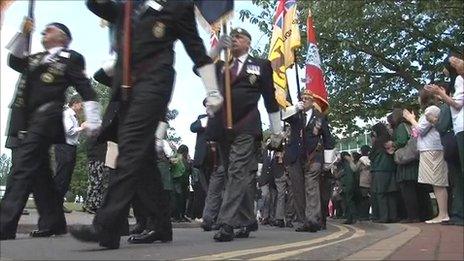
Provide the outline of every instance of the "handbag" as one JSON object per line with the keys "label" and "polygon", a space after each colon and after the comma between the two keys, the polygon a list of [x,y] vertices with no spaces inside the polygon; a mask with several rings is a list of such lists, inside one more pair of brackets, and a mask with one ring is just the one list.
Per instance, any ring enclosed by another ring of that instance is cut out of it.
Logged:
{"label": "handbag", "polygon": [[409,136],[410,137],[405,146],[396,150],[394,154],[394,161],[399,165],[403,165],[415,161],[419,159],[419,152],[417,148],[417,139],[413,138],[411,134],[411,130],[409,126],[407,125],[406,124],[406,129]]}

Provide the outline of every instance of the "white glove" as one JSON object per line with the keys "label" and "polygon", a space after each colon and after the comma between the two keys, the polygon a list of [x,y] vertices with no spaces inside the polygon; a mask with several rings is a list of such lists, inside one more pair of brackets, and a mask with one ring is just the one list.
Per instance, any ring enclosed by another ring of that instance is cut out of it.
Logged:
{"label": "white glove", "polygon": [[222,96],[218,90],[218,87],[214,64],[208,64],[198,68],[198,72],[202,80],[204,85],[207,92],[206,101],[206,111],[211,118],[215,112],[219,110],[222,104],[223,100]]}
{"label": "white glove", "polygon": [[279,111],[275,112],[269,113],[269,117],[270,127],[271,134],[281,134],[283,130],[282,123],[281,125],[280,112]]}
{"label": "white glove", "polygon": [[298,101],[295,105],[296,110],[299,111],[303,111],[304,109],[304,102],[302,101]]}
{"label": "white glove", "polygon": [[168,127],[169,126],[168,123],[167,123],[163,121],[159,121],[155,134],[155,136],[157,140],[161,140],[165,139]]}
{"label": "white glove", "polygon": [[206,101],[206,112],[210,118],[214,117],[214,113],[218,111],[221,107],[223,102],[223,98],[219,91],[215,90],[217,91],[211,91],[207,94]]}
{"label": "white glove", "polygon": [[87,101],[83,103],[84,105],[84,111],[86,119],[86,126],[85,130],[88,136],[93,136],[97,134],[101,126],[102,120],[101,122],[100,106],[98,102],[94,101]]}
{"label": "white glove", "polygon": [[329,149],[331,150],[324,150],[324,167],[323,165],[324,170],[329,170],[336,161],[337,160],[335,150],[333,149]]}
{"label": "white glove", "polygon": [[31,18],[25,17],[21,26],[21,32],[16,33],[10,41],[6,46],[6,50],[7,48],[11,53],[13,55],[19,58],[24,58],[27,54],[28,56],[27,43],[27,35],[31,34],[32,30],[33,30],[34,24],[33,20]]}
{"label": "white glove", "polygon": [[219,40],[217,45],[213,48],[210,50],[209,55],[212,59],[215,59],[219,55],[222,50],[226,48],[230,48],[232,45],[232,39],[230,36],[226,35],[222,35]]}
{"label": "white glove", "polygon": [[155,148],[158,155],[163,154],[164,154],[164,143],[162,139],[160,139],[156,138],[155,144]]}

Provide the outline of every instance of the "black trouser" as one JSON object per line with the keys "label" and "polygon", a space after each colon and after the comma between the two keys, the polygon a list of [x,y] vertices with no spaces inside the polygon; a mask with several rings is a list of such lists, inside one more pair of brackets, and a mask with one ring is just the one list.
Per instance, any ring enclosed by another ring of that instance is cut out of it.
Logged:
{"label": "black trouser", "polygon": [[379,220],[382,222],[392,221],[396,221],[397,217],[397,201],[396,192],[386,192],[384,193],[378,193],[377,192],[376,197],[378,204]]}
{"label": "black trouser", "polygon": [[60,196],[63,198],[68,191],[74,169],[75,168],[77,147],[75,145],[63,144],[54,144],[55,158],[55,162],[56,166],[55,171],[54,181]]}
{"label": "black trouser", "polygon": [[50,167],[49,149],[51,145],[51,141],[46,137],[33,133],[29,133],[19,147],[13,150],[12,159],[12,165],[6,188],[5,194],[0,204],[0,233],[2,237],[15,235],[19,219],[26,204],[30,193],[33,193],[39,217],[38,224],[38,229],[62,230],[66,228],[66,223],[62,207],[62,197],[60,197],[52,178],[52,171]]}
{"label": "black trouser", "polygon": [[360,187],[361,199],[359,203],[358,210],[359,218],[364,220],[368,220],[369,218],[369,209],[371,205],[370,188]]}
{"label": "black trouser", "polygon": [[417,185],[417,181],[413,180],[406,180],[399,182],[400,191],[401,193],[401,197],[404,203],[407,215],[407,220],[412,220],[419,219],[419,208],[417,194],[418,194]]}
{"label": "black trouser", "polygon": [[119,121],[118,137],[119,141],[119,152],[116,173],[110,179],[108,190],[103,206],[98,211],[94,220],[94,225],[100,235],[100,244],[113,244],[120,241],[120,233],[119,229],[125,221],[131,201],[137,196],[140,200],[142,205],[150,217],[154,217],[162,223],[165,229],[170,229],[169,210],[162,201],[166,198],[163,192],[163,186],[160,173],[156,163],[156,153],[154,147],[153,133],[157,126],[160,118],[164,117],[167,104],[161,96],[153,95],[153,87],[139,83],[133,89],[131,102],[129,107],[125,109],[124,114]]}

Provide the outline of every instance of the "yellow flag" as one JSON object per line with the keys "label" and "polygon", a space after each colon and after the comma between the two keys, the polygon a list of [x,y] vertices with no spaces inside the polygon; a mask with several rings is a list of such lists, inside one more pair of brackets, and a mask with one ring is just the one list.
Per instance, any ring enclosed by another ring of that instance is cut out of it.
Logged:
{"label": "yellow flag", "polygon": [[287,98],[288,86],[286,74],[286,69],[292,66],[295,60],[294,55],[294,50],[300,46],[300,35],[298,27],[298,22],[296,12],[296,0],[280,0],[274,18],[273,32],[270,44],[270,50],[268,58],[271,62],[273,70],[273,76],[274,86],[276,90],[275,97],[280,106],[284,108],[290,105],[286,98]]}

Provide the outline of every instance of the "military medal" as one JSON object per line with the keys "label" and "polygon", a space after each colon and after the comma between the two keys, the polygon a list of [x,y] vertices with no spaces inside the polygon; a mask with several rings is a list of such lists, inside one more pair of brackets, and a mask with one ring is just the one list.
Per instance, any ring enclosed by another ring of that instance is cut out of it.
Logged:
{"label": "military medal", "polygon": [[155,22],[155,23],[152,30],[153,35],[157,38],[161,38],[164,37],[165,31],[165,30],[166,25],[161,22]]}
{"label": "military medal", "polygon": [[50,83],[54,81],[54,77],[53,74],[52,74],[48,72],[47,73],[43,73],[40,78],[41,78],[42,81],[46,83]]}
{"label": "military medal", "polygon": [[252,84],[252,85],[256,82],[257,78],[258,77],[254,74],[251,74],[249,78],[250,84]]}

